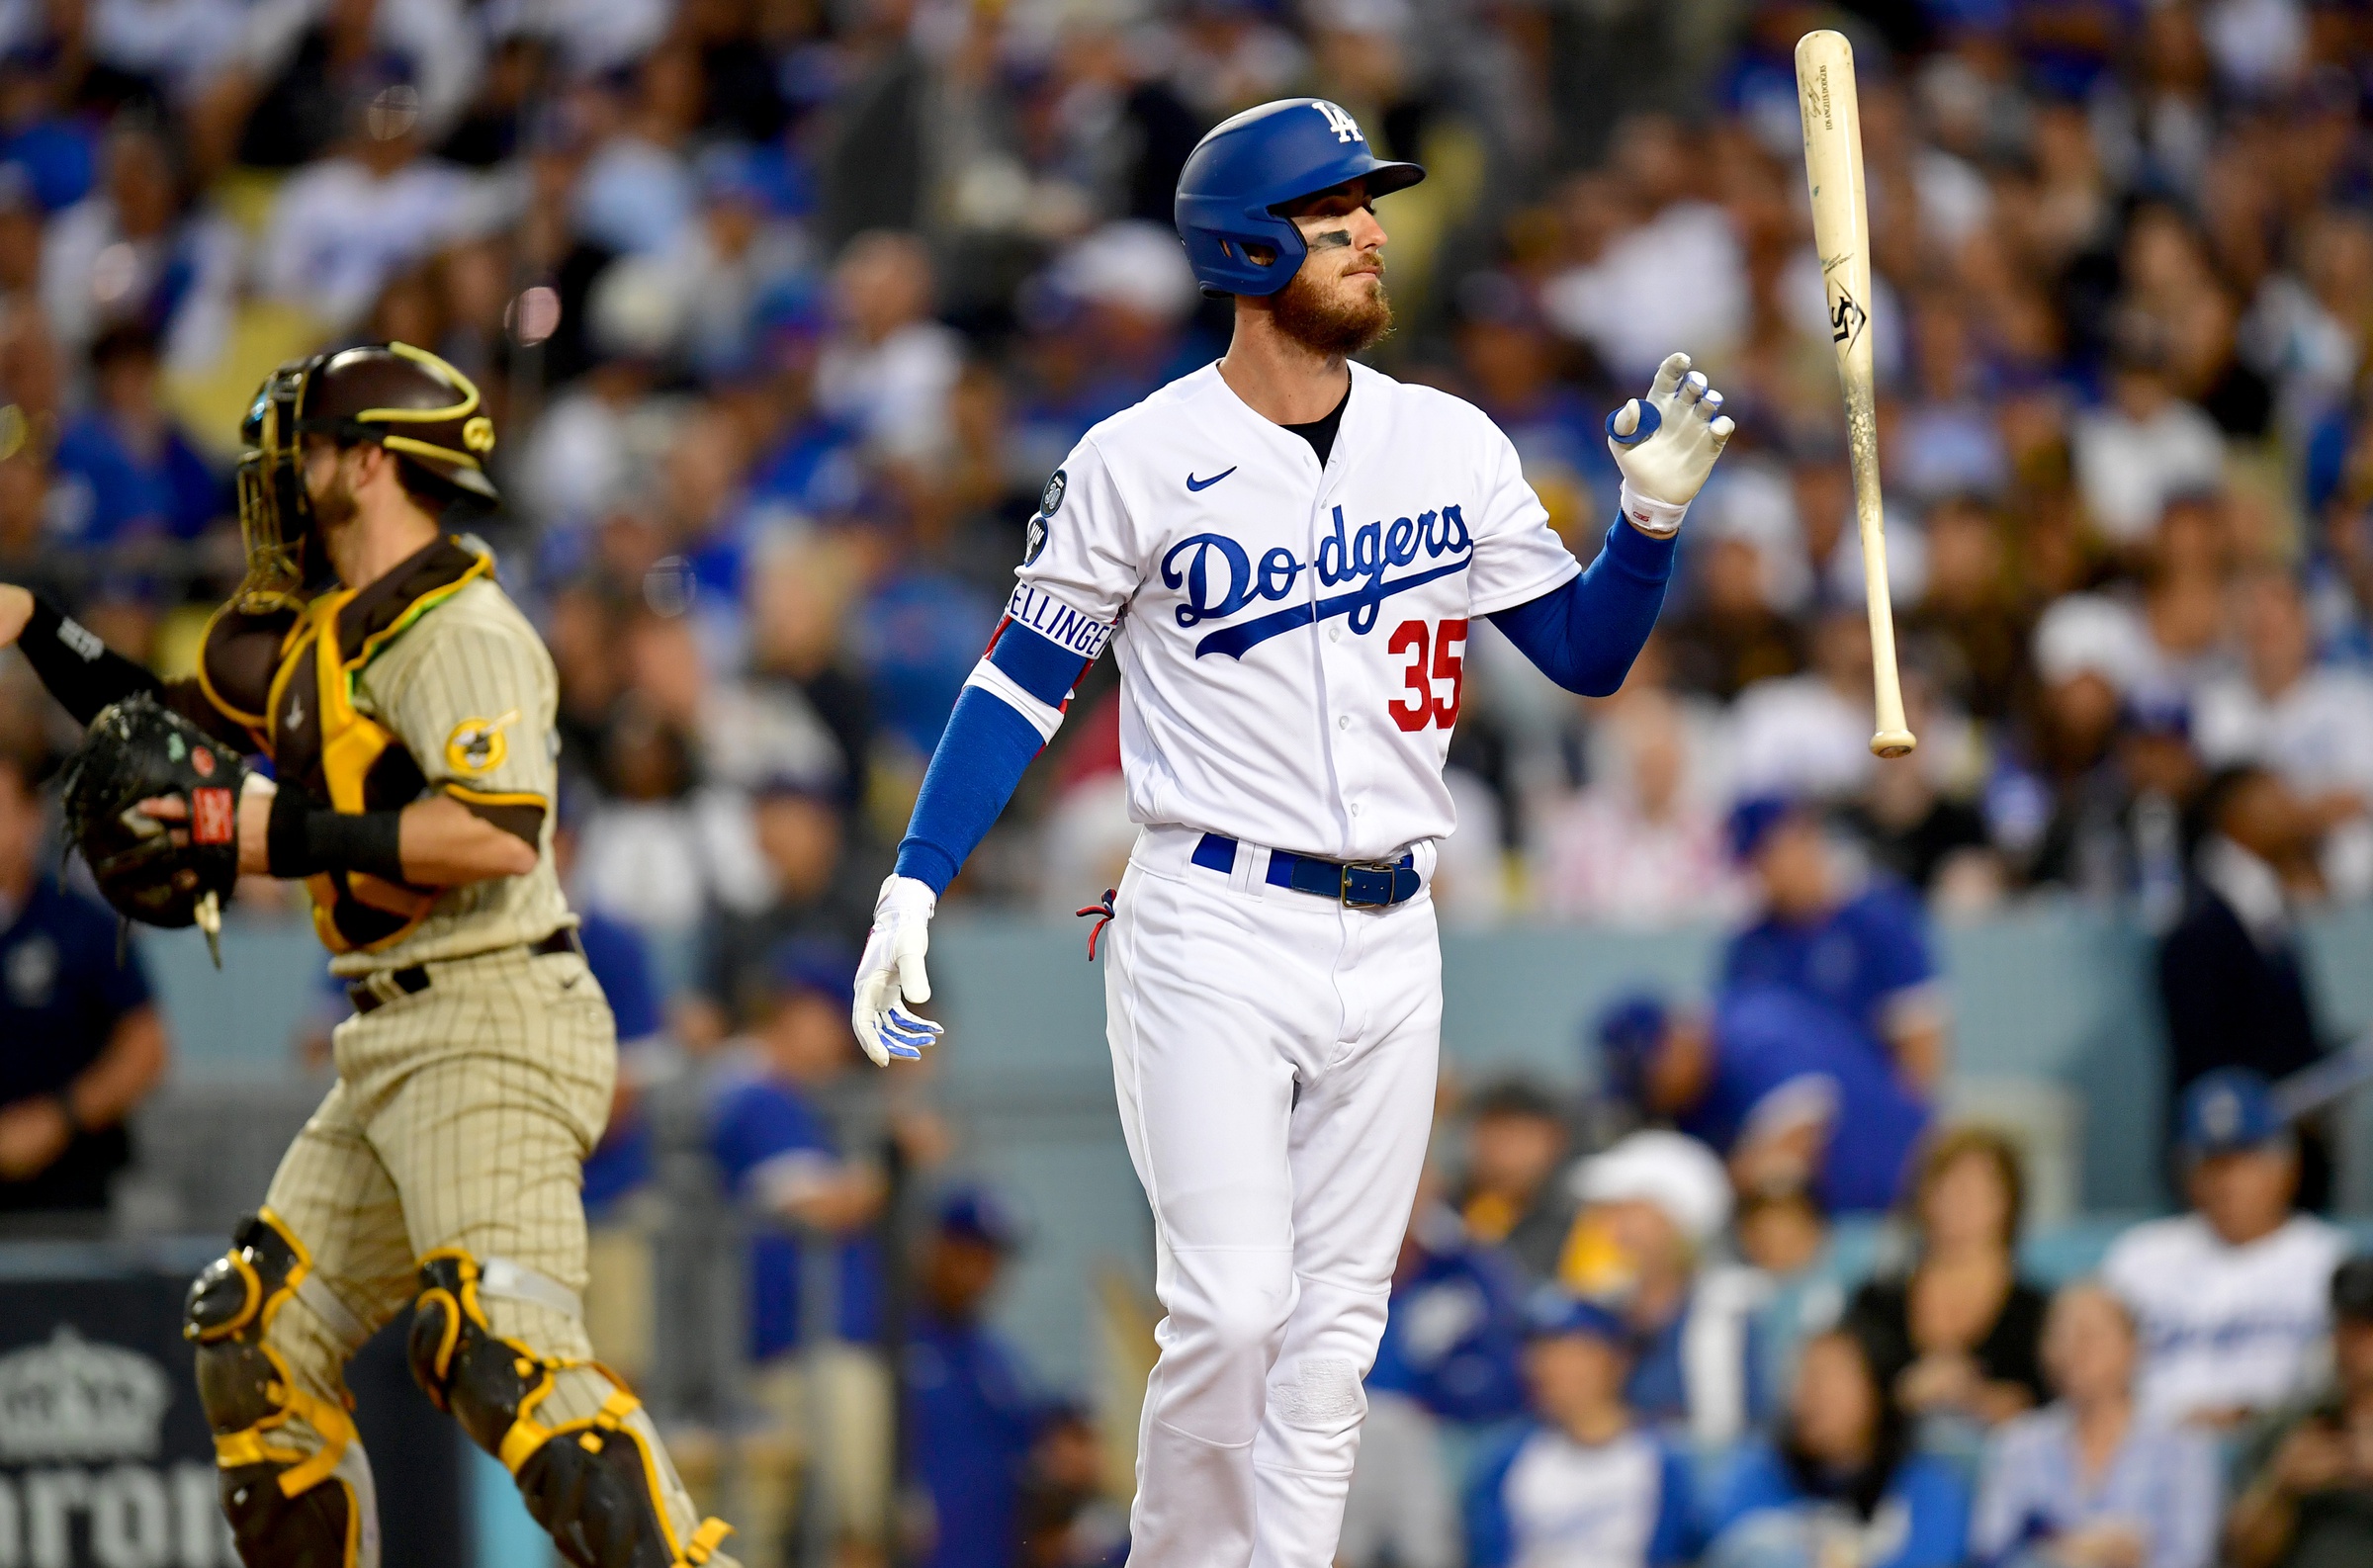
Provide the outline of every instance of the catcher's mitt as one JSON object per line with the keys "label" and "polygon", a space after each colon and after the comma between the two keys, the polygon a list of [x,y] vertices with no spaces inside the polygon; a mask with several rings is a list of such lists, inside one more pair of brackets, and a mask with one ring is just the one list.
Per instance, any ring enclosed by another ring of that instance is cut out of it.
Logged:
{"label": "catcher's mitt", "polygon": [[[247,770],[240,757],[144,692],[113,704],[99,713],[65,774],[63,806],[67,836],[84,857],[103,896],[125,917],[163,927],[202,926],[215,946],[221,905],[231,897],[237,874],[236,808]],[[187,805],[187,821],[163,822],[137,809],[141,801],[175,796]]]}

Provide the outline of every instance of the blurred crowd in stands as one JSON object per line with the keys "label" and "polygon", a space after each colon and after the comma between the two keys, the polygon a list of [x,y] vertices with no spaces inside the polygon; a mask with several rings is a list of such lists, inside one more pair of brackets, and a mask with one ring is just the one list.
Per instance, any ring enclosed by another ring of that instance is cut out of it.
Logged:
{"label": "blurred crowd in stands", "polygon": [[[1436,896],[1455,919],[1531,913],[1646,923],[1733,914],[1746,895],[1721,830],[1735,800],[1777,794],[1818,804],[1858,854],[1954,912],[2048,888],[2176,920],[2207,782],[2238,764],[2272,776],[2228,871],[2278,905],[2373,892],[2373,491],[2361,385],[2373,307],[2373,172],[2359,122],[2373,28],[2361,6],[2306,0],[1602,4],[1288,0],[568,0],[548,7],[450,0],[25,0],[0,14],[0,564],[61,594],[106,638],[166,667],[187,663],[197,620],[236,577],[225,473],[246,392],[281,355],[365,336],[420,340],[482,380],[496,415],[506,509],[481,524],[562,663],[580,903],[625,915],[661,941],[667,992],[735,1012],[710,927],[801,921],[851,935],[947,708],[995,622],[1040,484],[1086,428],[1224,346],[1225,305],[1199,299],[1168,224],[1174,175],[1198,132],[1231,110],[1290,90],[1329,93],[1434,177],[1386,205],[1399,328],[1378,363],[1472,397],[1508,430],[1559,529],[1588,553],[1613,500],[1599,418],[1682,345],[1728,390],[1741,434],[1692,520],[1662,632],[1622,694],[1584,703],[1551,689],[1486,628],[1474,631],[1452,775],[1463,816]],[[1919,752],[1893,767],[1867,754],[1869,654],[1841,422],[1800,172],[1790,45],[1807,27],[1843,21],[1860,41],[1894,595]],[[1105,884],[1127,843],[1110,670],[1092,675],[1022,801],[955,896],[1068,909]]]}
{"label": "blurred crowd in stands", "polygon": [[[1450,769],[1462,819],[1434,890],[1446,916],[1738,925],[1710,1006],[1633,998],[1600,1031],[1610,1126],[1520,1083],[1484,1087],[1446,1129],[1440,1180],[1413,1223],[1346,1542],[1349,1563],[1793,1562],[2266,1568],[2373,1561],[2373,1269],[2291,1204],[2329,1193],[2329,1139],[2266,1086],[2323,1050],[2292,929],[2304,907],[2373,895],[2373,6],[2337,0],[7,0],[0,4],[0,578],[39,586],[120,650],[176,674],[240,568],[228,475],[245,398],[276,362],[341,340],[418,342],[478,379],[496,420],[503,509],[475,519],[561,668],[569,881],[629,1048],[619,1118],[587,1180],[597,1223],[631,1206],[655,1160],[636,1096],[677,1045],[717,1053],[709,1153],[751,1205],[834,1236],[843,1341],[879,1334],[881,1161],[928,1168],[947,1144],[929,1111],[851,1076],[845,994],[852,950],[950,702],[995,625],[1041,484],[1083,431],[1224,348],[1227,306],[1199,298],[1169,224],[1175,174],[1203,129],[1272,96],[1319,92],[1432,177],[1383,204],[1398,328],[1376,363],[1469,396],[1508,431],[1561,534],[1587,555],[1616,494],[1599,421],[1678,346],[1714,375],[1740,430],[1690,521],[1661,629],[1617,696],[1568,698],[1478,624]],[[2016,1150],[1930,1119],[1951,1047],[1924,924],[2052,892],[2131,915],[2159,937],[2188,1215],[2130,1232],[2093,1279],[2050,1290],[2019,1268]],[[950,1517],[1005,1523],[937,1533],[939,1563],[1089,1562],[1115,1538],[1085,1415],[1039,1407],[978,1314],[1013,1236],[990,1195],[958,1187],[923,1212],[907,1316],[913,1453]],[[1889,549],[1916,755],[1874,761],[1860,546],[1800,160],[1793,42],[1834,24],[1857,44],[1872,218]],[[60,973],[91,988],[83,1042],[0,1112],[0,1176],[102,1137],[164,1060],[144,986],[13,869],[1,902],[11,1005],[49,1012]],[[1067,913],[1112,882],[1129,842],[1108,661],[950,901]],[[753,1249],[753,1352],[766,1361],[822,1324],[791,1249]],[[888,1373],[861,1355],[837,1371],[808,1356],[778,1398],[890,1430]],[[73,742],[16,659],[0,664],[0,751],[37,760]],[[32,865],[34,763],[0,765],[0,815]],[[1839,1238],[1901,1200],[1901,1257],[1847,1259]],[[841,1519],[885,1521],[886,1476],[836,1475]]]}
{"label": "blurred crowd in stands", "polygon": [[[1446,1178],[1428,1183],[1405,1243],[1350,1508],[1343,1560],[1354,1568],[1699,1563],[1726,1568],[2202,1568],[2355,1563],[2373,1548],[2373,1257],[2352,1256],[2347,1233],[2295,1208],[2300,1148],[2263,1077],[2232,1068],[2206,1077],[2182,1097],[2176,1144],[2185,1212],[2130,1226],[2091,1254],[2027,1247],[2025,1162],[2015,1139],[1977,1124],[1934,1130],[1907,1155],[1904,1198],[1882,1221],[1850,1198],[1834,1208],[1773,1156],[1802,1098],[1770,1093],[1734,1137],[1643,1125],[1597,1150],[1571,1108],[1522,1081],[1486,1086],[1437,1143]],[[1637,1080],[1613,1095],[1630,1115],[1647,1109]],[[1640,1024],[1621,1009],[1606,1020],[1611,1035]]]}

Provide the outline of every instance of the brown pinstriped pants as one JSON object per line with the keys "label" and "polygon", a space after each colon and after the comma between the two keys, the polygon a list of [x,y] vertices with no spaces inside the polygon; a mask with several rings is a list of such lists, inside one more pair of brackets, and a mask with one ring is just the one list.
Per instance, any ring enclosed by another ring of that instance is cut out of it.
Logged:
{"label": "brown pinstriped pants", "polygon": [[[270,1186],[267,1205],[310,1256],[313,1272],[349,1317],[341,1323],[303,1292],[283,1305],[266,1334],[302,1387],[319,1398],[344,1400],[343,1365],[361,1344],[414,1298],[418,1258],[443,1247],[525,1265],[581,1294],[586,1284],[586,1233],[580,1198],[581,1164],[606,1122],[616,1068],[614,1021],[605,998],[581,958],[572,953],[538,956],[514,949],[427,966],[432,986],[343,1022],[332,1036],[338,1081],[287,1152]],[[483,1301],[495,1333],[552,1359],[589,1360],[592,1352],[580,1318],[536,1303],[503,1298]],[[536,1419],[547,1427],[594,1416],[615,1385],[590,1365],[563,1372]],[[685,1540],[699,1520],[645,1411],[628,1418],[656,1457],[670,1527]],[[319,1448],[320,1437],[297,1419],[283,1435],[308,1452]]]}

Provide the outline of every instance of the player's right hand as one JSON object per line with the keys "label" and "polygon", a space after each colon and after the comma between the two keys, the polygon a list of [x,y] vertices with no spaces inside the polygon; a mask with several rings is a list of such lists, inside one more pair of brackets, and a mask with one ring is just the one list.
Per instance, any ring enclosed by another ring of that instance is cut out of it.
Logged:
{"label": "player's right hand", "polygon": [[1686,506],[1703,486],[1735,425],[1722,411],[1723,395],[1710,387],[1704,374],[1692,370],[1689,355],[1677,352],[1662,361],[1646,399],[1632,398],[1607,420],[1608,445],[1632,494],[1667,508]]}
{"label": "player's right hand", "polygon": [[922,1049],[933,1043],[940,1034],[942,1025],[915,1014],[900,1002],[920,1004],[929,1001],[930,988],[925,969],[928,921],[935,910],[936,896],[926,883],[894,875],[885,879],[878,897],[874,921],[856,974],[851,1025],[862,1050],[878,1066],[887,1066],[893,1058],[920,1060]]}
{"label": "player's right hand", "polygon": [[0,649],[14,645],[28,624],[35,608],[34,596],[29,590],[12,584],[0,583]]}

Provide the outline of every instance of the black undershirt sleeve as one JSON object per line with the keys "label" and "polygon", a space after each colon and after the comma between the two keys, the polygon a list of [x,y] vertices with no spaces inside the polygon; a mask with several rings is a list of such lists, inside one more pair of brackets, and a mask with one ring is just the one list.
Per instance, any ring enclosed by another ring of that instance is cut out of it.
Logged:
{"label": "black undershirt sleeve", "polygon": [[80,723],[87,726],[108,705],[143,691],[162,699],[166,694],[163,683],[143,666],[107,649],[98,636],[38,596],[30,619],[17,644],[51,695]]}

